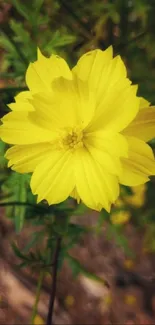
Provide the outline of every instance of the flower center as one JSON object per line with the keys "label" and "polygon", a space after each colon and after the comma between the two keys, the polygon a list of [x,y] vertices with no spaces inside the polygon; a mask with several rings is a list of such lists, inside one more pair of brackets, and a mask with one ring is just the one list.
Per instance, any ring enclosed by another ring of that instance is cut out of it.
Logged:
{"label": "flower center", "polygon": [[83,147],[83,133],[82,129],[78,128],[73,128],[75,129],[67,129],[60,134],[60,139],[59,144],[60,148],[69,149],[76,149],[82,147]]}

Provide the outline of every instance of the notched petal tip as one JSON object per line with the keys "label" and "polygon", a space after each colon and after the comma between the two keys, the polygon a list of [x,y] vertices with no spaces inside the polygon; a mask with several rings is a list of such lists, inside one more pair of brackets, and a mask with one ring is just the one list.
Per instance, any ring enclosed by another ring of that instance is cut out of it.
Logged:
{"label": "notched petal tip", "polygon": [[[37,198],[37,204],[38,204],[44,199],[38,195]],[[35,193],[35,195],[36,195],[36,194]]]}
{"label": "notched petal tip", "polygon": [[138,89],[138,85],[136,84],[137,85],[132,85],[133,92],[136,96]]}
{"label": "notched petal tip", "polygon": [[42,54],[40,49],[39,48],[38,46],[37,51],[37,56],[38,60],[42,58],[43,54]]}

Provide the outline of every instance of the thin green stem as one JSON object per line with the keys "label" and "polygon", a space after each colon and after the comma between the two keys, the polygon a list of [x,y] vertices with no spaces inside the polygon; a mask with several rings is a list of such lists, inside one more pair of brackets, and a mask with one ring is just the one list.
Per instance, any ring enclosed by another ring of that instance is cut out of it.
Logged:
{"label": "thin green stem", "polygon": [[14,206],[18,205],[16,206],[28,206],[34,208],[41,209],[39,208],[46,210],[49,208],[45,206],[46,207],[41,207],[36,204],[34,204],[27,202],[11,201],[9,202],[0,202],[0,207]]}
{"label": "thin green stem", "polygon": [[35,302],[33,308],[31,317],[30,324],[34,324],[34,320],[36,315],[37,315],[38,305],[40,297],[42,284],[44,278],[45,272],[46,271],[41,271],[39,275],[38,283],[36,293]]}
{"label": "thin green stem", "polygon": [[49,304],[47,319],[46,325],[53,325],[53,319],[52,321],[53,316],[54,304],[56,293],[57,279],[58,265],[59,255],[61,247],[61,243],[62,239],[61,237],[57,237],[56,241],[56,245],[54,254],[53,265],[52,270],[53,268],[52,277],[52,284],[50,297]]}

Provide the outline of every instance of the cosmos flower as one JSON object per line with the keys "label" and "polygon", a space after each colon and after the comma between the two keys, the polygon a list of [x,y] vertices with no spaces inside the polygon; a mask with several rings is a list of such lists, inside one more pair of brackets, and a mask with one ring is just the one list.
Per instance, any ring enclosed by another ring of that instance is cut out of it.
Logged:
{"label": "cosmos flower", "polygon": [[149,176],[155,174],[155,163],[152,149],[145,143],[155,136],[155,108],[150,108],[147,101],[136,96],[137,86],[133,86],[127,76],[125,65],[119,56],[113,58],[112,47],[104,51],[94,50],[89,52],[82,56],[75,67],[71,70],[63,59],[56,55],[46,58],[38,50],[38,58],[36,62],[30,64],[26,73],[26,82],[29,90],[18,94],[15,98],[15,102],[9,105],[11,112],[2,118],[3,124],[0,128],[0,135],[3,141],[13,145],[6,153],[6,157],[9,161],[8,166],[20,173],[32,173],[30,185],[33,193],[38,195],[38,202],[45,199],[51,204],[62,202],[70,196],[76,198],[78,202],[82,200],[88,207],[97,210],[104,208],[108,211],[119,195],[119,184],[133,186],[143,184],[149,180]]}

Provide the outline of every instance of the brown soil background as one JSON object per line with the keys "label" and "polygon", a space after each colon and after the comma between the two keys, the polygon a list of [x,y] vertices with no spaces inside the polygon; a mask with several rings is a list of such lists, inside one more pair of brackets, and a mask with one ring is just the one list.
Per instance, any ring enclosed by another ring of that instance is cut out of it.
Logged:
{"label": "brown soil background", "polygon": [[[104,286],[81,275],[74,279],[71,270],[65,262],[58,278],[57,292],[54,313],[54,324],[97,324],[101,325],[110,324],[155,324],[155,256],[144,252],[143,247],[143,233],[130,224],[125,226],[125,232],[128,239],[130,248],[134,250],[136,258],[132,261],[127,257],[122,249],[118,247],[114,241],[108,241],[106,238],[106,224],[99,236],[91,235],[85,235],[80,242],[70,253],[80,261],[88,271],[94,272],[105,280]],[[16,265],[19,261],[15,257],[10,244],[11,241],[16,239],[20,246],[27,241],[33,229],[25,228],[22,234],[15,236],[14,228],[11,222],[4,216],[5,212],[2,208],[0,222],[0,324],[30,324],[30,319],[32,308],[34,301],[38,274],[31,274],[29,270],[17,270]],[[45,321],[47,313],[49,292],[50,292],[50,277],[46,275],[38,308],[38,315]],[[92,213],[82,217],[74,217],[74,222],[78,222],[82,224],[93,225],[97,219],[97,214]]]}

